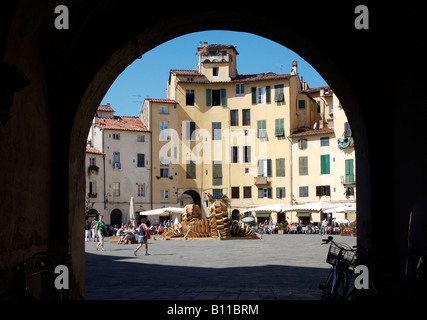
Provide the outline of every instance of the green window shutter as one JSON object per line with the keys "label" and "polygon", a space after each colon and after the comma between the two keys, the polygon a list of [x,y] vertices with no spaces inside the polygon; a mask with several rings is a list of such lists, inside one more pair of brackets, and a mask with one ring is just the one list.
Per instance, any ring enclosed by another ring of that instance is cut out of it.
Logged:
{"label": "green window shutter", "polygon": [[225,106],[223,107],[227,106],[226,90],[227,89],[221,89],[220,94],[221,102],[221,106]]}
{"label": "green window shutter", "polygon": [[275,85],[275,102],[284,102],[284,85],[282,84],[280,85]]}
{"label": "green window shutter", "polygon": [[271,88],[270,86],[266,86],[266,103],[271,103]]}
{"label": "green window shutter", "polygon": [[284,135],[284,119],[282,118],[280,119],[275,119],[275,136],[278,137],[283,137]]}
{"label": "green window shutter", "polygon": [[308,175],[308,157],[299,157],[299,175]]}
{"label": "green window shutter", "polygon": [[272,161],[273,160],[269,159],[267,161],[267,176],[270,177],[272,176]]}
{"label": "green window shutter", "polygon": [[320,197],[321,195],[322,197],[321,190],[321,186],[316,186],[316,196]]}
{"label": "green window shutter", "polygon": [[345,138],[348,138],[352,136],[352,132],[350,126],[348,122],[345,122],[344,125],[344,134]]}
{"label": "green window shutter", "polygon": [[208,107],[212,106],[212,90],[210,89],[206,89],[206,104]]}
{"label": "green window shutter", "polygon": [[256,105],[257,103],[257,88],[255,87],[251,87],[252,103],[252,105]]}
{"label": "green window shutter", "polygon": [[221,185],[222,183],[222,163],[220,162],[213,162],[213,185]]}
{"label": "green window shutter", "polygon": [[348,183],[354,183],[354,160],[352,159],[347,159],[349,160],[345,160],[345,182]]}
{"label": "green window shutter", "polygon": [[279,158],[277,159],[276,160],[276,176],[279,177],[284,177],[285,175],[285,168],[284,163],[285,165],[285,159],[283,158]]}
{"label": "green window shutter", "polygon": [[267,194],[269,199],[273,198],[272,197],[272,188],[270,187],[271,188],[267,188]]}
{"label": "green window shutter", "polygon": [[258,188],[258,198],[263,198],[263,189],[262,188]]}
{"label": "green window shutter", "polygon": [[267,137],[266,124],[266,120],[258,120],[257,123],[257,137],[260,138],[265,138]]}
{"label": "green window shutter", "polygon": [[321,174],[330,174],[330,155],[321,155]]}

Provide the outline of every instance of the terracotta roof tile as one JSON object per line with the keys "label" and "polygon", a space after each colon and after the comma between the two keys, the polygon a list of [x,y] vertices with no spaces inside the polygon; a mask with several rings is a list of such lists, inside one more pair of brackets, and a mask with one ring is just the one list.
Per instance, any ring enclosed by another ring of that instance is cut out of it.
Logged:
{"label": "terracotta roof tile", "polygon": [[116,130],[129,131],[139,131],[143,132],[149,130],[145,126],[141,121],[139,117],[114,116],[113,118],[98,118],[98,123],[95,125],[104,129]]}
{"label": "terracotta roof tile", "polygon": [[100,105],[97,110],[98,111],[110,112],[114,112],[115,111],[111,108],[110,103],[107,103],[107,105]]}
{"label": "terracotta roof tile", "polygon": [[315,129],[305,130],[307,131],[295,132],[290,135],[291,139],[292,138],[304,136],[321,135],[328,134],[332,134],[334,133],[334,129],[325,127],[323,128]]}
{"label": "terracotta roof tile", "polygon": [[146,100],[146,101],[162,103],[177,104],[178,102],[174,100],[168,99],[156,99],[148,98],[144,100]]}
{"label": "terracotta roof tile", "polygon": [[96,154],[101,155],[105,154],[95,148],[94,147],[86,146],[86,153]]}
{"label": "terracotta roof tile", "polygon": [[251,74],[243,75],[239,75],[232,79],[232,82],[248,82],[253,81],[268,80],[281,79],[288,78],[291,76],[288,74],[278,74],[271,72],[267,73]]}

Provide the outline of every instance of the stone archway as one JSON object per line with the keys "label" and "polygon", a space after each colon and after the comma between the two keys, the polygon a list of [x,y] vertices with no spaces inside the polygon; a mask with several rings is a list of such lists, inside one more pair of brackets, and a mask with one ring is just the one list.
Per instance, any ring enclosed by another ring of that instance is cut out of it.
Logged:
{"label": "stone archway", "polygon": [[[357,31],[354,27],[354,9],[351,4],[334,5],[334,10],[323,3],[295,3],[283,5],[283,10],[273,10],[269,7],[233,9],[232,5],[217,11],[202,5],[181,7],[172,5],[167,10],[161,5],[152,4],[149,16],[141,19],[144,3],[123,6],[115,1],[69,1],[70,30],[55,30],[54,25],[54,4],[46,0],[37,1],[22,0],[0,12],[3,23],[0,35],[2,66],[6,80],[0,83],[10,95],[1,97],[5,122],[0,128],[0,153],[8,156],[0,158],[0,167],[5,168],[0,185],[5,216],[0,240],[6,249],[0,262],[0,270],[7,270],[32,249],[72,256],[69,298],[82,298],[84,294],[84,244],[81,238],[85,197],[84,164],[84,148],[89,127],[98,104],[118,75],[131,63],[145,52],[174,37],[195,31],[218,29],[251,32],[277,42],[299,54],[317,70],[340,98],[353,131],[356,153],[358,200],[358,242],[381,253],[378,258],[385,269],[399,275],[406,257],[408,217],[415,200],[427,194],[423,158],[417,156],[419,137],[423,137],[422,103],[425,81],[413,66],[425,66],[425,49],[419,45],[426,22],[420,15],[424,11],[404,4],[399,8],[399,25],[386,6],[376,10],[375,28]],[[11,86],[17,74],[12,67],[16,65],[30,82],[27,87]],[[393,58],[393,64],[401,66],[403,76],[396,81],[396,70],[392,70],[385,57]],[[385,104],[382,92],[392,92],[395,97],[387,102],[387,110],[377,107]],[[402,110],[411,110],[405,114],[405,135],[395,123],[402,123]],[[381,117],[372,116],[373,110],[382,109]],[[27,238],[15,239],[14,234],[29,234]],[[388,228],[376,229],[386,220]],[[398,278],[401,287],[406,279]],[[384,155],[390,155],[389,161],[384,161]],[[59,213],[54,208],[67,208]],[[380,80],[372,74],[382,75]],[[329,17],[319,22],[321,16]],[[387,137],[378,142],[379,137]]]}

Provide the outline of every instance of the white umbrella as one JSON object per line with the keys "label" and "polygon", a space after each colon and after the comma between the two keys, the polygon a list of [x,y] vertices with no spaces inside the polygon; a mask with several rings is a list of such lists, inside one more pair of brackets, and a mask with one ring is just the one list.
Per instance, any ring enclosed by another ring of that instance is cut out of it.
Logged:
{"label": "white umbrella", "polygon": [[141,212],[140,211],[140,215],[153,216],[157,216],[155,215],[162,216],[166,216],[170,214],[168,213],[174,213],[179,214],[183,212],[184,208],[172,207],[166,207],[164,208],[155,209]]}
{"label": "white umbrella", "polygon": [[135,212],[134,203],[134,199],[132,196],[130,200],[129,218],[130,221],[133,226],[135,226],[135,219],[136,221]]}
{"label": "white umbrella", "polygon": [[255,211],[253,212],[281,212],[290,207],[291,206],[283,203],[277,203],[279,204],[275,204],[262,206],[251,208],[244,210],[244,213]]}
{"label": "white umbrella", "polygon": [[356,211],[356,205],[351,205],[347,206],[342,206],[329,209],[323,211],[326,213],[345,212],[343,213],[354,212]]}

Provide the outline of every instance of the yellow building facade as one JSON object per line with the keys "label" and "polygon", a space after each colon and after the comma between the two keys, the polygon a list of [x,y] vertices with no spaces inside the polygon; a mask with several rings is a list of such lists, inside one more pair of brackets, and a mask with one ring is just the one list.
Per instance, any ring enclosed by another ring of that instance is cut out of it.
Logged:
{"label": "yellow building facade", "polygon": [[[182,206],[193,201],[202,207],[202,213],[206,218],[209,202],[213,199],[229,198],[230,216],[236,218],[248,209],[269,204],[283,203],[290,204],[293,198],[292,178],[294,173],[291,168],[294,140],[291,135],[297,131],[307,131],[319,122],[322,113],[316,100],[314,92],[308,92],[308,86],[299,79],[296,60],[292,63],[291,73],[287,74],[264,73],[260,74],[239,75],[236,68],[238,53],[234,45],[209,45],[205,43],[197,49],[199,59],[198,70],[171,70],[168,82],[167,99],[146,99],[141,110],[141,120],[152,133],[152,197],[153,209],[168,206]],[[277,214],[258,213],[259,220],[268,219],[279,220]]]}

